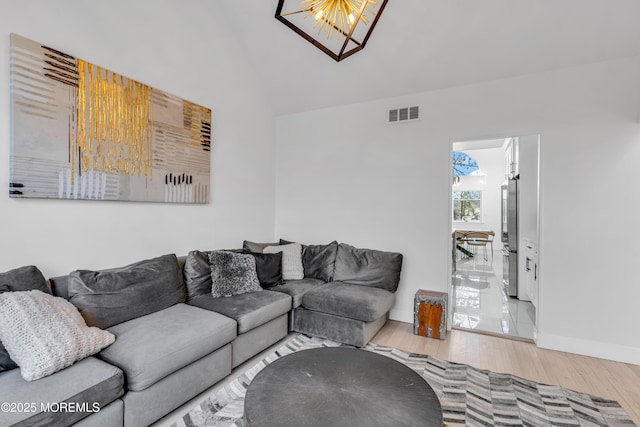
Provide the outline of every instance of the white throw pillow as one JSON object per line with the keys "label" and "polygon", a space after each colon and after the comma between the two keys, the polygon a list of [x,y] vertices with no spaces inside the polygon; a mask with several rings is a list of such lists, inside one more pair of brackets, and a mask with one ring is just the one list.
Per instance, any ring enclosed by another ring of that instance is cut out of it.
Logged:
{"label": "white throw pillow", "polygon": [[282,252],[282,274],[284,280],[300,280],[304,278],[304,269],[302,261],[302,245],[299,243],[291,243],[291,244],[272,246],[268,246],[264,248],[263,253],[275,253]]}
{"label": "white throw pillow", "polygon": [[36,290],[19,292],[7,292],[0,294],[0,337],[10,356],[20,368],[22,377],[29,382],[52,374],[67,367],[80,360],[94,354],[114,342],[115,338],[113,334],[95,327],[88,327],[76,307],[64,299],[52,296]]}

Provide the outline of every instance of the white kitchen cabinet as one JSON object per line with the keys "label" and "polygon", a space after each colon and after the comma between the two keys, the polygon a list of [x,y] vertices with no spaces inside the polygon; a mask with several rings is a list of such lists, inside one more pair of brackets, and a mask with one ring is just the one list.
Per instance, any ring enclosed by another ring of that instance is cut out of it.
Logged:
{"label": "white kitchen cabinet", "polygon": [[508,138],[505,147],[505,179],[511,179],[516,178],[519,174],[519,167],[518,163],[519,157],[519,138],[515,137],[516,138]]}
{"label": "white kitchen cabinet", "polygon": [[532,239],[525,239],[525,275],[523,283],[527,288],[532,303],[537,310],[539,293],[538,280],[538,250],[537,245]]}

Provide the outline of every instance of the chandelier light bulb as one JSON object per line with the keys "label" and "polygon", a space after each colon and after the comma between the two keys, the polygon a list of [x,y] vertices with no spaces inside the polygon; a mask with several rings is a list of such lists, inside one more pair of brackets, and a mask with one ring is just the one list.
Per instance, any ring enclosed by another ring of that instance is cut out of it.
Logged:
{"label": "chandelier light bulb", "polygon": [[314,27],[318,27],[318,34],[322,33],[323,31],[327,33],[327,39],[331,39],[333,35],[334,30],[337,32],[339,40],[349,37],[358,21],[365,24],[369,23],[369,16],[375,16],[375,6],[379,0],[301,0],[300,3],[303,10],[307,12],[307,16],[313,15],[316,21]]}

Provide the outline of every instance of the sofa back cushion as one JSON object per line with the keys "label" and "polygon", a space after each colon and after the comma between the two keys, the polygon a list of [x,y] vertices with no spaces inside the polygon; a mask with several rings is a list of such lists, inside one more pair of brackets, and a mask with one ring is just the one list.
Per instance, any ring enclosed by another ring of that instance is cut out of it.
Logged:
{"label": "sofa back cushion", "polygon": [[189,252],[186,258],[183,272],[187,296],[187,301],[197,296],[211,293],[212,285],[211,273],[209,261],[209,251],[204,251],[194,250]]}
{"label": "sofa back cushion", "polygon": [[23,291],[38,290],[48,294],[52,294],[43,275],[37,267],[31,265],[17,268],[6,272],[0,273],[0,286],[11,291]]}
{"label": "sofa back cushion", "polygon": [[[5,292],[39,290],[47,294],[51,294],[44,277],[40,270],[36,266],[27,266],[21,267],[0,273],[0,293]],[[2,341],[0,341],[0,372],[15,369],[18,365],[10,357]]]}
{"label": "sofa back cushion", "polygon": [[[325,245],[302,245],[302,260],[304,271],[304,277],[318,279],[328,283],[333,280],[338,245],[337,240]],[[280,239],[280,245],[294,243],[286,240]]]}
{"label": "sofa back cushion", "polygon": [[265,247],[270,246],[275,246],[279,244],[275,242],[273,243],[261,243],[244,240],[243,243],[243,249],[247,250],[254,253],[262,253]]}
{"label": "sofa back cushion", "polygon": [[117,324],[155,312],[185,301],[185,291],[176,255],[170,254],[148,260],[141,261],[119,268],[99,271],[83,270],[76,270],[69,275],[69,301],[76,306],[89,326],[94,326],[104,329]]}
{"label": "sofa back cushion", "polygon": [[338,248],[338,243],[334,241],[326,245],[309,245],[304,247],[303,252],[304,277],[319,279],[328,282],[332,281],[333,279]]}
{"label": "sofa back cushion", "polygon": [[341,242],[338,247],[333,280],[338,281],[384,289],[392,292],[396,291],[399,283],[403,257],[401,253],[380,251],[368,249],[359,249]]}

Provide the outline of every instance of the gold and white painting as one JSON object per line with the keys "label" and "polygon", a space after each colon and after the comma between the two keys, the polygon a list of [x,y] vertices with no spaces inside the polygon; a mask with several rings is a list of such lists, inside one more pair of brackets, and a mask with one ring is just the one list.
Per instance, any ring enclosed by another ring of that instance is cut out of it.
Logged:
{"label": "gold and white painting", "polygon": [[12,141],[10,159],[10,198],[36,198],[137,201],[180,203],[208,203],[210,190],[211,126],[211,110],[131,79],[58,50],[15,34],[11,34],[11,87]]}

